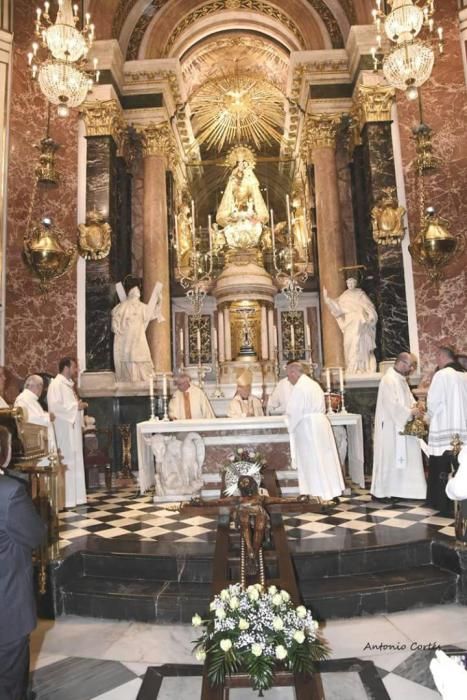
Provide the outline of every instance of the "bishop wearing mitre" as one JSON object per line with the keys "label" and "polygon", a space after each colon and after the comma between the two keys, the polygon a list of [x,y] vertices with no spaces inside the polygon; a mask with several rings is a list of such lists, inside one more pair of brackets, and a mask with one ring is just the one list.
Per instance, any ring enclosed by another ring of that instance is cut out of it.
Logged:
{"label": "bishop wearing mitre", "polygon": [[235,395],[228,406],[227,416],[231,418],[254,417],[264,415],[261,400],[251,394],[252,376],[250,370],[244,370],[237,380],[237,390]]}

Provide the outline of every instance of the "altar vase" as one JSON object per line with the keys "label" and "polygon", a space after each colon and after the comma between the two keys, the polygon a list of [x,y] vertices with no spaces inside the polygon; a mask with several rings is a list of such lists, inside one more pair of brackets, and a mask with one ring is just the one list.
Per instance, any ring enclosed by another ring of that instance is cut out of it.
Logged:
{"label": "altar vase", "polygon": [[407,422],[419,412],[408,384],[407,378],[417,365],[417,359],[409,353],[404,352],[399,355],[393,367],[389,368],[382,378],[379,385],[375,415],[373,468],[371,490],[372,495],[379,500],[394,497],[420,499],[426,499],[426,482],[424,474],[420,444],[418,438],[413,436],[401,435]]}
{"label": "altar vase", "polygon": [[318,497],[324,500],[338,499],[345,487],[336,445],[330,422],[325,414],[325,404],[324,393],[318,383],[304,374],[302,366],[298,363],[292,363],[287,366],[287,376],[293,388],[287,407],[286,419],[295,466],[298,472],[300,494]]}

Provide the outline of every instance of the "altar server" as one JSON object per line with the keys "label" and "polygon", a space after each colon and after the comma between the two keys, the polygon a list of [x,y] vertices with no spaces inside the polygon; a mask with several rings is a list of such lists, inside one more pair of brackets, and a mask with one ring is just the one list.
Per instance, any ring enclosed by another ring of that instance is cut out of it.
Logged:
{"label": "altar server", "polygon": [[252,373],[248,370],[244,370],[237,379],[237,391],[230,403],[227,412],[227,416],[231,418],[256,417],[264,415],[261,400],[251,394],[252,378]]}
{"label": "altar server", "polygon": [[330,423],[325,413],[324,393],[318,383],[304,374],[303,367],[299,362],[292,362],[286,368],[287,376],[293,387],[290,399],[287,406],[287,424],[290,436],[291,448],[298,474],[300,493],[338,502],[338,498],[344,489],[344,483],[336,445]]}
{"label": "altar server", "polygon": [[429,424],[429,437],[428,444],[430,452],[428,478],[427,504],[439,511],[441,515],[451,517],[453,510],[453,504],[446,496],[445,491],[448,479],[452,470],[452,440],[456,434],[463,443],[467,445],[467,376],[462,366],[457,363],[455,353],[449,347],[439,347],[437,358],[439,368],[434,375],[427,396],[427,407]]}
{"label": "altar server", "polygon": [[401,435],[407,422],[416,415],[420,415],[420,409],[416,405],[416,401],[409,388],[407,378],[417,365],[417,358],[410,353],[404,352],[399,354],[393,368],[389,368],[380,381],[378,392],[375,416],[373,468],[371,492],[375,500],[388,500],[394,497],[418,499],[426,499],[426,484],[419,441],[416,437]]}
{"label": "altar server", "polygon": [[75,381],[78,375],[78,366],[76,360],[66,356],[59,361],[59,372],[49,385],[47,397],[49,410],[55,414],[55,426],[57,445],[61,452],[65,469],[65,507],[70,508],[86,503],[86,493],[83,454],[83,440],[82,436],[83,418],[83,410],[87,407],[87,403],[80,401],[75,390]]}
{"label": "altar server", "polygon": [[168,412],[169,416],[172,420],[193,419],[200,419],[215,418],[215,414],[207,397],[203,390],[196,386],[191,385],[191,379],[189,375],[185,374],[180,374],[175,379],[175,384],[177,388],[170,401],[168,407]]}

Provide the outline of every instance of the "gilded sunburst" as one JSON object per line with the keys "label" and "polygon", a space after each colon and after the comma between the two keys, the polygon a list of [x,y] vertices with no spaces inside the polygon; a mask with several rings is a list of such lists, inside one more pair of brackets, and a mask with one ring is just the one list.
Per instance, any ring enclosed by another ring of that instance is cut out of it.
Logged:
{"label": "gilded sunburst", "polygon": [[220,152],[225,145],[249,143],[259,149],[261,145],[281,141],[282,137],[281,128],[284,121],[284,99],[279,89],[263,78],[246,74],[233,74],[206,81],[196,92],[189,102],[194,116],[194,126],[198,142],[206,144],[208,148],[214,147]]}

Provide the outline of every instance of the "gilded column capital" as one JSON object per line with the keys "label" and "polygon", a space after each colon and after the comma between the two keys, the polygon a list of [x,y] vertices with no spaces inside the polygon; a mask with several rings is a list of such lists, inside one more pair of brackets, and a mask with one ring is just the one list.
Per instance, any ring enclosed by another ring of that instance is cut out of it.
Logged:
{"label": "gilded column capital", "polygon": [[395,90],[392,86],[374,85],[358,85],[355,102],[359,117],[360,127],[362,128],[368,122],[382,122],[391,121],[391,109],[392,105],[395,100]]}
{"label": "gilded column capital", "polygon": [[169,164],[173,164],[175,153],[175,149],[171,131],[167,122],[163,122],[159,124],[151,123],[145,126],[138,127],[137,130],[141,138],[143,153],[143,157],[154,156],[161,156],[165,158]]}
{"label": "gilded column capital", "polygon": [[337,133],[342,121],[342,115],[337,113],[322,113],[320,114],[312,114],[308,116],[306,125],[308,146],[311,150],[324,147],[329,148],[335,148]]}
{"label": "gilded column capital", "polygon": [[111,136],[114,140],[120,153],[123,149],[126,131],[126,126],[121,107],[117,100],[109,100],[107,101],[98,101],[85,103],[81,112],[85,125],[86,131],[86,136],[90,137],[97,136]]}

